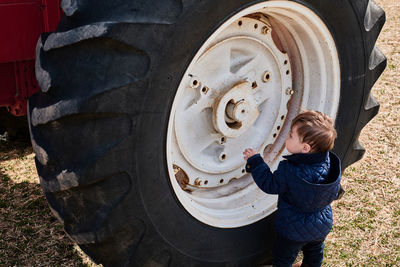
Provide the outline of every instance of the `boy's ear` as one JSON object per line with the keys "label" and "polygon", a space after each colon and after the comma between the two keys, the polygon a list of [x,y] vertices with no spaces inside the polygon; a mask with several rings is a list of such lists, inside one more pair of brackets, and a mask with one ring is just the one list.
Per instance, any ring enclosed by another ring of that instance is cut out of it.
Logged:
{"label": "boy's ear", "polygon": [[305,143],[303,143],[302,146],[302,153],[307,153],[311,152],[311,146],[309,144]]}

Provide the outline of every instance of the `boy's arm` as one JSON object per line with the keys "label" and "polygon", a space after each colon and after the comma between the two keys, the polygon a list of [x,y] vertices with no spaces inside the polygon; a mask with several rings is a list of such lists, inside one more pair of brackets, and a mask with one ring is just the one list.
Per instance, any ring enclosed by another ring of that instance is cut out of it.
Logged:
{"label": "boy's arm", "polygon": [[278,166],[278,170],[272,173],[268,165],[264,161],[260,155],[261,154],[256,154],[247,160],[246,168],[246,172],[251,173],[252,177],[259,188],[263,191],[269,194],[277,194],[281,193],[284,189],[284,183],[280,183],[280,176],[282,170]]}

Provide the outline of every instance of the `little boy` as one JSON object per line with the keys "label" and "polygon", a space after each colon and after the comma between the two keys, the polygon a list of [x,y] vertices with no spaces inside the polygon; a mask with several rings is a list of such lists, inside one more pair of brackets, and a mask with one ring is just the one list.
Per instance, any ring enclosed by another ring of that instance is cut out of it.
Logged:
{"label": "little boy", "polygon": [[277,237],[273,252],[274,260],[274,266],[291,266],[295,260],[299,251],[303,251],[304,258],[302,263],[298,263],[293,266],[321,266],[323,260],[324,240],[331,230],[333,221],[330,203],[337,198],[340,186],[341,174],[340,161],[338,157],[330,151],[333,147],[337,134],[332,121],[328,116],[316,111],[305,111],[296,116],[292,121],[291,128],[285,142],[286,148],[292,155],[284,156],[284,160],[280,162],[276,171],[272,173],[269,167],[255,150],[247,148],[243,153],[245,161],[247,159],[246,171],[251,173],[255,182],[260,189],[269,194],[278,194],[278,208],[275,222]]}

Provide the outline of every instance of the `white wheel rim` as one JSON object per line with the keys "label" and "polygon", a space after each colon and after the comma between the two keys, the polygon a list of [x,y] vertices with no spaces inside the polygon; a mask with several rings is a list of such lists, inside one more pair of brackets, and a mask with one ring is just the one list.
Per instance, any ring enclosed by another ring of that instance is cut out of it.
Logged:
{"label": "white wheel rim", "polygon": [[167,133],[167,161],[169,174],[172,186],[177,197],[185,209],[198,220],[209,225],[222,228],[229,228],[247,225],[266,217],[276,209],[277,196],[265,194],[255,185],[250,175],[244,173],[245,162],[241,152],[248,147],[258,150],[274,171],[285,152],[284,145],[285,137],[290,127],[290,120],[302,109],[315,109],[323,112],[335,119],[338,107],[340,94],[340,67],[335,42],[323,21],[310,9],[300,4],[288,1],[267,1],[244,9],[223,23],[207,40],[198,51],[186,71],[177,90],[172,106]]}

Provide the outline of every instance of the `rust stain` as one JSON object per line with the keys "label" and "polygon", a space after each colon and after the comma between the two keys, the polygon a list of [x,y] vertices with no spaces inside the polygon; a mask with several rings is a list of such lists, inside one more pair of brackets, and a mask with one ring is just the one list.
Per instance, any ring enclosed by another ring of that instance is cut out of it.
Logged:
{"label": "rust stain", "polygon": [[178,183],[183,190],[187,190],[187,188],[186,188],[189,183],[189,179],[185,172],[179,167],[175,165],[173,165],[175,177]]}

